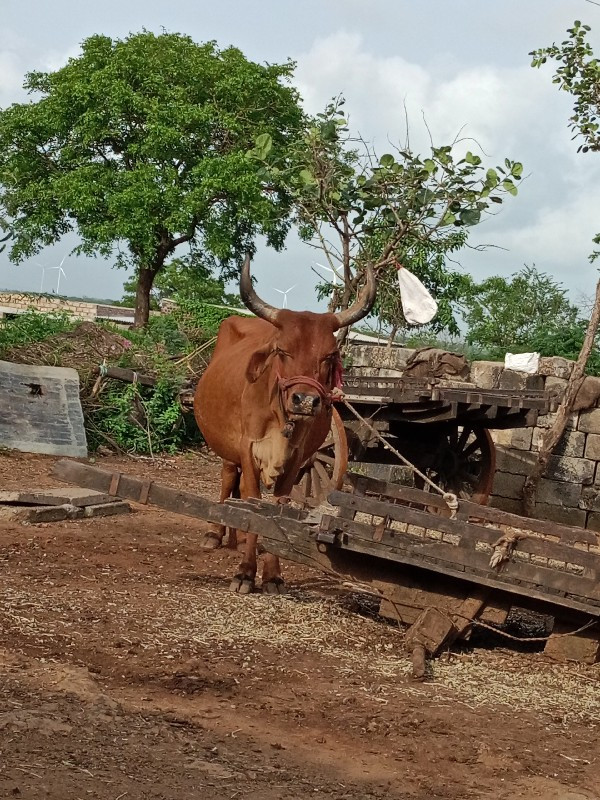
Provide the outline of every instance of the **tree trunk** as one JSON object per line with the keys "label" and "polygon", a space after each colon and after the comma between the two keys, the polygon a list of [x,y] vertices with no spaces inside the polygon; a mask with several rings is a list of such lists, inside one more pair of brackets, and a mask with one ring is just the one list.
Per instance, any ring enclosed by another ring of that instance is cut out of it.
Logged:
{"label": "tree trunk", "polygon": [[136,299],[134,321],[133,327],[137,329],[146,327],[149,319],[150,303],[150,294],[153,284],[154,279],[158,270],[143,268],[139,269],[136,291]]}
{"label": "tree trunk", "polygon": [[532,516],[535,509],[535,500],[538,483],[546,468],[550,457],[563,434],[577,394],[583,382],[585,368],[594,344],[600,321],[600,282],[598,280],[593,308],[586,332],[583,345],[573,369],[562,400],[557,411],[557,415],[553,424],[542,437],[537,461],[531,474],[525,480],[522,495],[522,501],[523,513],[527,516]]}

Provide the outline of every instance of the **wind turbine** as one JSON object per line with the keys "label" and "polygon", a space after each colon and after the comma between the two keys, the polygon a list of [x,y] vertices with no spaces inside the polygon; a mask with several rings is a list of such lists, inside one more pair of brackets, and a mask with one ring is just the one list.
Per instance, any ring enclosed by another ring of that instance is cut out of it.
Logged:
{"label": "wind turbine", "polygon": [[43,287],[45,276],[46,271],[51,268],[45,266],[39,262],[34,262],[37,266],[41,268],[42,272],[40,287],[40,294],[43,294]]}
{"label": "wind turbine", "polygon": [[60,263],[57,267],[51,267],[47,269],[52,270],[57,270],[57,281],[56,294],[60,293],[59,292],[61,273],[64,278],[67,278],[62,266],[68,254],[65,255]]}
{"label": "wind turbine", "polygon": [[339,277],[341,283],[345,283],[343,277],[339,274],[335,268],[323,265],[316,262],[315,263],[316,266],[329,272],[332,274],[332,282],[335,287],[337,284],[337,280]]}
{"label": "wind turbine", "polygon": [[297,286],[293,284],[293,286],[284,291],[283,290],[275,289],[273,290],[283,295],[282,309],[287,307],[287,294]]}

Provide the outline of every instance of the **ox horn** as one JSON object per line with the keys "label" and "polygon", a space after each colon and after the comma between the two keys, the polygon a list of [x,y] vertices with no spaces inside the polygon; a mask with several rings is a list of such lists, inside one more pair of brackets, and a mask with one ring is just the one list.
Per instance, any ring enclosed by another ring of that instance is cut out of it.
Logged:
{"label": "ox horn", "polygon": [[247,253],[241,272],[240,283],[240,292],[241,298],[246,307],[258,317],[267,320],[276,326],[279,311],[259,298],[253,287],[250,272],[250,254]]}
{"label": "ox horn", "polygon": [[372,266],[369,262],[366,267],[366,283],[355,303],[347,309],[336,313],[335,315],[339,324],[339,328],[347,327],[357,322],[363,318],[369,313],[373,306],[376,298],[376,280]]}

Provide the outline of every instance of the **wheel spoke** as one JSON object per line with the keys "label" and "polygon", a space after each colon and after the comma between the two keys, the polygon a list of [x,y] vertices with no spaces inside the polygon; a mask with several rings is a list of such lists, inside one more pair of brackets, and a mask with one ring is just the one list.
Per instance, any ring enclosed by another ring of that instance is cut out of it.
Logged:
{"label": "wheel spoke", "polygon": [[314,469],[319,477],[320,483],[323,490],[327,490],[328,485],[331,483],[331,478],[324,466],[317,460],[315,460],[314,465]]}
{"label": "wheel spoke", "polygon": [[472,431],[471,427],[467,425],[464,425],[457,441],[456,448],[457,453],[461,453],[468,440],[469,437]]}
{"label": "wheel spoke", "polygon": [[320,462],[328,465],[332,467],[335,463],[335,458],[327,454],[322,452],[318,452],[315,459],[315,463]]}

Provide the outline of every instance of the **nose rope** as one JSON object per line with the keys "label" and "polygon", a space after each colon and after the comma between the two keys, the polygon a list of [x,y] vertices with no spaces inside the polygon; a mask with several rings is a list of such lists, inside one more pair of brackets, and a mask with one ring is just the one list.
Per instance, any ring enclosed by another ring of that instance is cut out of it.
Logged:
{"label": "nose rope", "polygon": [[309,377],[300,375],[287,378],[283,378],[278,372],[276,376],[281,411],[284,419],[284,424],[282,432],[283,436],[288,439],[291,438],[295,428],[295,421],[289,419],[286,410],[286,395],[290,388],[299,385],[306,385],[316,390],[322,400],[325,407],[331,406],[332,400],[332,393],[327,390],[318,380]]}
{"label": "nose rope", "polygon": [[277,373],[277,382],[281,393],[284,394],[292,387],[298,385],[307,385],[316,390],[326,405],[330,405],[332,401],[332,395],[318,380],[305,376],[300,375],[289,378],[283,378]]}

